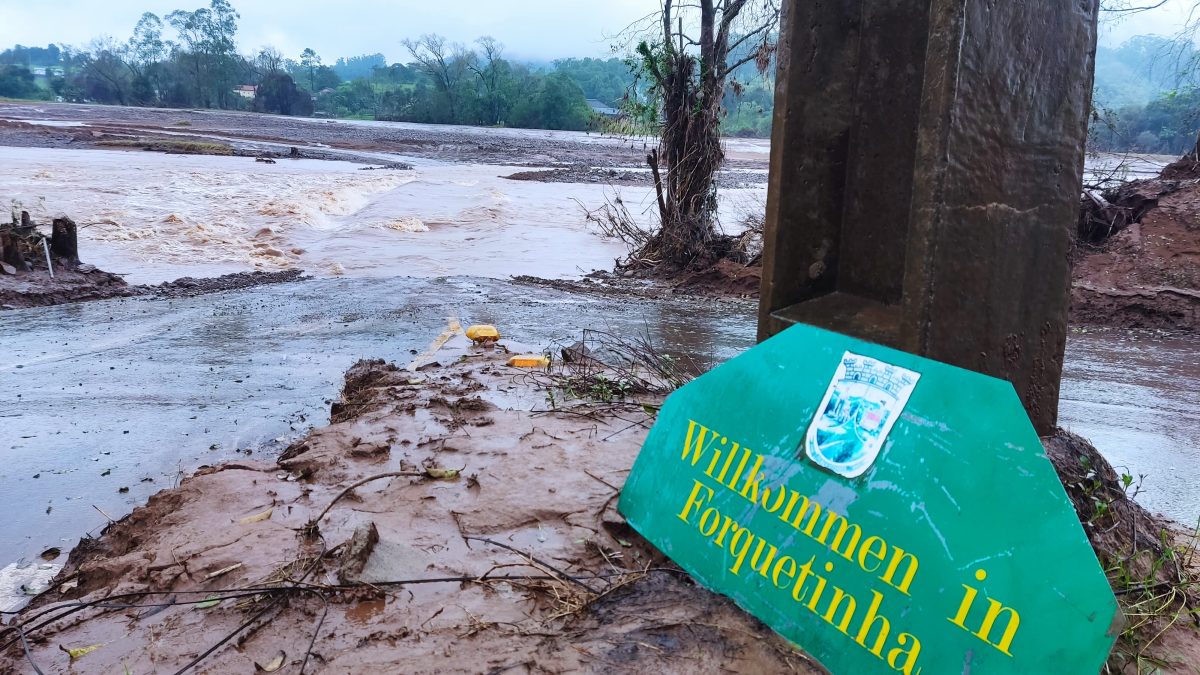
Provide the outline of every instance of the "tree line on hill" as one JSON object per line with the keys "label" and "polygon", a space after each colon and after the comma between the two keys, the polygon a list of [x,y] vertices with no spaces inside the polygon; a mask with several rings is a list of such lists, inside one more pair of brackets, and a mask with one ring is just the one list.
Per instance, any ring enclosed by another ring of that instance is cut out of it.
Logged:
{"label": "tree line on hill", "polygon": [[[270,46],[250,55],[238,53],[236,39],[240,15],[228,0],[214,0],[194,10],[176,10],[162,16],[144,13],[125,42],[99,37],[84,48],[16,46],[0,52],[0,97],[143,106],[220,108],[297,115],[557,129],[587,129],[603,122],[588,101],[617,110],[638,93],[629,61],[618,58],[564,58],[540,68],[506,58],[505,45],[485,35],[468,47],[431,34],[403,41],[408,59],[403,63],[389,63],[381,53],[342,57],[328,64],[311,48],[291,59]],[[751,136],[769,134],[773,82],[748,77],[728,89],[726,133]]]}

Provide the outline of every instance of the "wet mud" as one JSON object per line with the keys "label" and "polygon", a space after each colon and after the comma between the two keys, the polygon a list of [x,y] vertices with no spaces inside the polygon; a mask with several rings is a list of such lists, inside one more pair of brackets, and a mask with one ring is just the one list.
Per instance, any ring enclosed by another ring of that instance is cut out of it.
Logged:
{"label": "wet mud", "polygon": [[129,285],[120,276],[83,265],[83,271],[77,268],[58,268],[53,278],[43,269],[11,276],[0,275],[0,310],[11,310],[117,298],[152,296],[163,298],[182,298],[300,280],[304,274],[302,270],[289,270],[277,272],[255,272],[237,273],[208,278],[194,278],[186,277],[156,285]]}
{"label": "wet mud", "polygon": [[[381,360],[360,361],[348,371],[328,426],[313,430],[287,447],[274,461],[244,460],[204,468],[75,548],[47,591],[0,629],[0,667],[19,668],[32,663],[45,672],[173,671],[195,665],[202,672],[254,672],[282,667],[320,672],[390,670],[403,663],[406,672],[782,672],[821,673],[820,667],[727,599],[698,586],[630,528],[613,506],[651,421],[640,404],[660,401],[646,396],[621,407],[573,400],[551,409],[539,379],[505,365],[506,353],[477,350],[459,335],[402,369]],[[1137,602],[1156,585],[1180,584],[1180,569],[1154,563],[1164,552],[1163,532],[1187,535],[1133,503],[1115,472],[1090,443],[1062,431],[1044,442],[1105,566],[1128,565],[1132,578],[1151,580],[1147,590],[1130,587],[1126,602]],[[1199,653],[1200,639],[1192,625],[1163,618],[1123,637],[1110,663],[1118,673],[1148,657],[1164,672],[1187,672]],[[97,646],[73,660],[66,650]]]}
{"label": "wet mud", "polygon": [[682,362],[707,367],[732,357],[753,343],[753,307],[746,302],[675,299],[669,303],[627,298],[618,303],[603,297],[570,294],[487,279],[458,277],[441,279],[310,279],[190,297],[140,297],[0,313],[0,329],[6,347],[0,355],[0,401],[0,506],[10,517],[0,520],[0,567],[18,559],[32,560],[49,546],[69,550],[85,534],[95,535],[107,522],[97,508],[117,519],[197,467],[240,458],[271,458],[310,426],[325,424],[346,370],[358,357],[378,357],[403,363],[425,349],[449,316],[499,326],[506,337],[539,346],[573,344],[587,327],[628,336],[643,335]]}
{"label": "wet mud", "polygon": [[[516,172],[504,177],[510,180],[517,180],[556,183],[593,183],[617,186],[640,186],[651,187],[654,183],[649,169],[638,170],[618,169],[587,166],[573,166],[566,168]],[[743,189],[765,185],[767,178],[765,170],[758,172],[742,170],[723,170],[718,172],[716,180],[718,188],[731,189]]]}
{"label": "wet mud", "polygon": [[[74,551],[50,590],[15,619],[25,626],[27,650],[10,627],[0,627],[0,670],[25,668],[31,661],[48,673],[82,668],[95,672],[172,672],[195,662],[201,672],[249,672],[283,664],[286,671],[335,672],[435,672],[822,672],[803,655],[729,601],[699,587],[636,535],[615,510],[616,497],[651,420],[604,412],[544,413],[544,393],[504,364],[505,354],[472,352],[460,336],[433,358],[441,365],[411,371],[376,361],[362,361],[349,371],[332,423],[294,443],[277,461],[243,461],[199,471]],[[65,649],[101,645],[72,663]]]}
{"label": "wet mud", "polygon": [[87,272],[59,267],[52,279],[44,266],[40,269],[30,272],[21,272],[15,275],[0,274],[0,310],[8,310],[141,295],[144,291],[128,284],[119,276],[106,272],[89,268]]}
{"label": "wet mud", "polygon": [[1085,197],[1080,227],[1082,239],[1076,248],[1071,316],[1076,323],[1133,328],[1200,331],[1200,184],[1200,166],[1182,160],[1165,168],[1160,176],[1123,185],[1100,196]]}

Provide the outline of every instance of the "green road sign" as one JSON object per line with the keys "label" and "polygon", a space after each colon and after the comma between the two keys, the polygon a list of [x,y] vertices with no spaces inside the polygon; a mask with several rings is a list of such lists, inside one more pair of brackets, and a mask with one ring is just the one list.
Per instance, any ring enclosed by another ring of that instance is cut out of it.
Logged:
{"label": "green road sign", "polygon": [[1118,606],[1075,513],[1012,386],[1007,382],[800,324],[789,329],[680,389],[666,401],[621,495],[620,510],[639,532],[706,586],[728,596],[836,673],[1098,673],[1114,641]]}

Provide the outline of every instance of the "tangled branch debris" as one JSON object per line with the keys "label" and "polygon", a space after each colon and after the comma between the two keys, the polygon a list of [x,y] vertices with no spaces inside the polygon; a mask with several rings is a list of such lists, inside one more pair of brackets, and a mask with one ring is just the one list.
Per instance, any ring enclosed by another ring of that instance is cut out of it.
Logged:
{"label": "tangled branch debris", "polygon": [[1200,532],[1182,532],[1147,511],[1132,499],[1140,482],[1127,472],[1119,474],[1092,445],[1079,436],[1061,430],[1045,442],[1047,454],[1055,466],[1113,589],[1127,621],[1105,669],[1105,673],[1152,672],[1154,666],[1166,666],[1156,655],[1159,641],[1168,630],[1183,621],[1200,628],[1200,572],[1196,555]]}

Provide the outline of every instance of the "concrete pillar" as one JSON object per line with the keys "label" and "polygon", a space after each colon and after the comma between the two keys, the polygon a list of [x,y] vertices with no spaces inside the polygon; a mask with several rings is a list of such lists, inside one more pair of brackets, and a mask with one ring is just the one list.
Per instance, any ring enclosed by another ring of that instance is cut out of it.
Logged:
{"label": "concrete pillar", "polygon": [[1069,250],[1081,184],[1094,64],[1098,0],[867,0],[852,2],[810,1],[784,2],[768,199],[759,334],[761,340],[796,322],[820,326],[1012,381],[1040,434],[1052,433],[1056,422],[1070,286]]}

